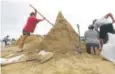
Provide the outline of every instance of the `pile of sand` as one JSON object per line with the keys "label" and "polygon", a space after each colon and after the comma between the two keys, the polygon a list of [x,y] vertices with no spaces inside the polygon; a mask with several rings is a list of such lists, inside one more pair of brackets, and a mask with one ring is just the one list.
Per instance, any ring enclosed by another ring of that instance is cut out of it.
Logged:
{"label": "pile of sand", "polygon": [[44,38],[40,35],[32,35],[28,37],[25,41],[26,45],[28,43],[32,43],[33,41],[38,40],[42,38]]}
{"label": "pile of sand", "polygon": [[65,54],[57,54],[59,55],[54,58],[42,64],[35,60],[35,61],[22,62],[20,63],[12,64],[4,66],[2,66],[1,70],[2,74],[115,74],[115,65],[107,61],[102,60],[100,57],[101,56],[96,56],[85,54],[77,55],[79,54],[73,53],[69,53]]}
{"label": "pile of sand", "polygon": [[[21,53],[23,54],[24,52],[24,54],[30,52],[34,51],[34,52],[36,52],[36,48],[35,50],[33,49],[35,48],[38,46],[43,39],[43,36],[37,35],[32,35],[28,37],[25,42],[24,47],[23,49],[25,50]],[[17,44],[19,40],[18,40],[14,43],[16,44],[14,44],[9,47],[2,49],[4,50],[1,55],[3,57],[5,57],[11,54],[15,54],[16,57],[18,55],[16,51],[18,50],[18,45]],[[30,55],[32,55],[31,53]]]}
{"label": "pile of sand", "polygon": [[[43,37],[40,35],[35,35],[31,34],[25,41],[25,44],[32,43],[32,42],[41,38]],[[20,38],[12,45],[18,45],[19,40],[20,42],[21,35]]]}
{"label": "pile of sand", "polygon": [[54,52],[65,53],[69,51],[75,50],[78,44],[78,40],[79,42],[78,38],[78,34],[75,32],[70,23],[68,23],[68,22],[63,16],[61,12],[60,11],[57,17],[55,25],[50,31],[44,38],[42,42],[41,41],[40,45],[37,46],[39,47],[35,49],[42,50],[46,50]]}
{"label": "pile of sand", "polygon": [[[24,46],[24,50],[26,50],[26,52],[36,52],[36,49],[43,39],[44,37],[39,35],[38,36],[28,37],[28,39],[26,41],[26,45]],[[27,45],[27,43],[28,43],[28,44]]]}

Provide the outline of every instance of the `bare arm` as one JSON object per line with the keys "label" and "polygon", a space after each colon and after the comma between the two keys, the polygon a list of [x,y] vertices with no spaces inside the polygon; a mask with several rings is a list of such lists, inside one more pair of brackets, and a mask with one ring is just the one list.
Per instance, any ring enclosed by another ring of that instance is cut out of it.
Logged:
{"label": "bare arm", "polygon": [[42,19],[36,19],[36,21],[37,23],[44,20],[44,18]]}
{"label": "bare arm", "polygon": [[110,13],[109,13],[105,16],[106,18],[110,17],[111,18],[113,23],[115,23],[115,20],[112,14]]}
{"label": "bare arm", "polygon": [[41,19],[38,20],[42,21],[46,19],[45,18]]}

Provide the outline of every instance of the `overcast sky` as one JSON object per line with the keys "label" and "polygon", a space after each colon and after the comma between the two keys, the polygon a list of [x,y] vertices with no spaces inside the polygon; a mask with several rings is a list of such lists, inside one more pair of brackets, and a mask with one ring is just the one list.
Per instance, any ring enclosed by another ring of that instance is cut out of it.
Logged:
{"label": "overcast sky", "polygon": [[[77,32],[77,29],[76,24],[79,24],[80,26],[81,35],[83,36],[85,31],[86,31],[89,24],[91,24],[93,19],[97,18],[97,19],[103,16],[109,12],[111,12],[114,16],[115,18],[115,1],[113,0],[2,0],[1,2],[0,0],[1,5],[0,6],[1,6],[0,10],[1,10],[0,14],[1,18],[1,34],[0,38],[1,38],[8,34],[9,35],[12,37],[17,38],[21,35],[22,32],[21,32],[25,24],[30,12],[33,11],[31,7],[29,7],[29,4],[31,4],[36,7],[38,11],[42,13],[50,22],[55,23],[56,17],[58,12],[61,10],[64,16],[72,25],[76,32]],[[53,27],[45,21],[38,24],[36,29],[34,33],[35,34],[39,34],[44,35],[42,34],[47,34],[47,32]],[[41,18],[40,16],[37,17]]]}

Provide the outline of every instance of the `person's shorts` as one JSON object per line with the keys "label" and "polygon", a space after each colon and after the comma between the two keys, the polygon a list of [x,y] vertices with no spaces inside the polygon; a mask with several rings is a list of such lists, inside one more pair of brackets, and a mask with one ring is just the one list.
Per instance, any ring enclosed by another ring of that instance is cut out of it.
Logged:
{"label": "person's shorts", "polygon": [[105,44],[108,40],[108,36],[107,33],[114,33],[114,29],[112,24],[111,23],[109,24],[105,24],[100,27],[99,38],[103,39],[104,41]]}
{"label": "person's shorts", "polygon": [[23,35],[27,35],[30,36],[30,32],[28,32],[24,30],[23,31]]}
{"label": "person's shorts", "polygon": [[90,48],[93,47],[95,53],[96,53],[95,48],[99,48],[99,44],[93,43],[86,43],[86,47],[87,53],[89,53],[90,55],[91,51],[90,53]]}

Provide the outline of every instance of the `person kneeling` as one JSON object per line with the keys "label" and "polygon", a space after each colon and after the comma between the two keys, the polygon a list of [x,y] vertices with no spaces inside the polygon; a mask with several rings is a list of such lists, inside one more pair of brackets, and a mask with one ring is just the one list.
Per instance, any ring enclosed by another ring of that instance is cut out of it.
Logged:
{"label": "person kneeling", "polygon": [[89,29],[85,32],[85,40],[87,53],[92,54],[96,54],[96,48],[99,49],[100,45],[99,39],[99,35],[97,31],[93,30],[94,29],[93,25],[91,25],[87,28]]}

